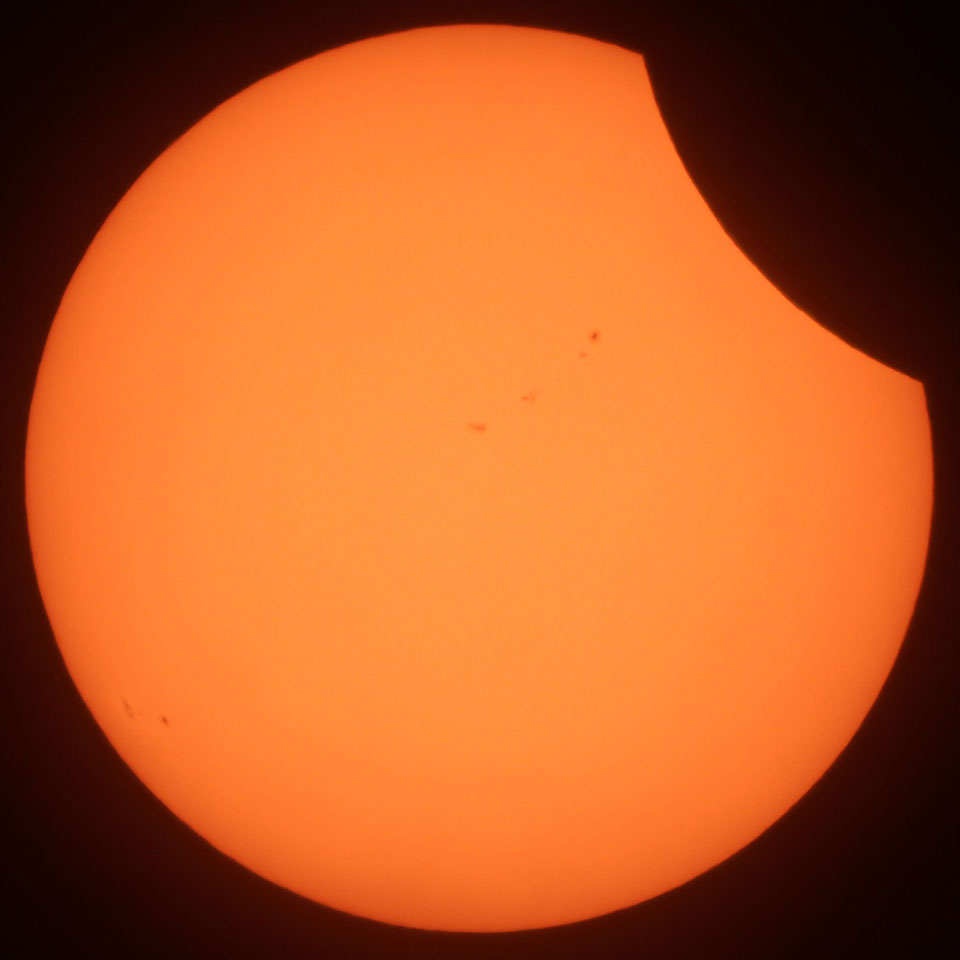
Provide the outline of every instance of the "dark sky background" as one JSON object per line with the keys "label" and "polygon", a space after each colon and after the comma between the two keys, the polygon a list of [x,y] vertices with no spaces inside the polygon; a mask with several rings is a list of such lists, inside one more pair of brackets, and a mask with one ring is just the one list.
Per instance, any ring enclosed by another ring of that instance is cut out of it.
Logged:
{"label": "dark sky background", "polygon": [[[838,3],[711,4],[603,2],[363,2],[87,0],[35,0],[5,12],[0,42],[3,158],[14,166],[2,182],[0,310],[2,655],[2,796],[13,806],[3,825],[0,896],[5,954],[13,958],[336,958],[340,960],[542,960],[638,958],[936,958],[957,956],[960,660],[957,650],[957,372],[957,141],[948,89],[957,65],[946,22],[918,3],[902,10]],[[733,239],[788,297],[848,342],[926,383],[934,434],[937,485],[933,536],[924,585],[903,650],[874,708],[846,751],[812,790],[766,833],[729,860],[674,892],[608,916],[560,928],[501,935],[438,934],[387,926],[329,910],[267,883],[213,849],[155,800],[114,753],[71,684],[49,628],[32,573],[23,503],[23,449],[30,395],[44,341],[64,287],[97,229],[137,176],[173,140],[231,94],[294,62],[344,42],[415,26],[460,22],[498,22],[554,28],[604,39],[644,53],[664,116],[689,172]]]}

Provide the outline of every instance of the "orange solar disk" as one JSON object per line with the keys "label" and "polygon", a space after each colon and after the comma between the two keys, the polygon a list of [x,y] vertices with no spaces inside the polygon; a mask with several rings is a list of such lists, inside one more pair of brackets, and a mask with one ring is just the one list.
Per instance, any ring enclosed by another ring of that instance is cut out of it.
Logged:
{"label": "orange solar disk", "polygon": [[933,497],[931,444],[923,385],[852,349],[788,302],[733,245],[686,174],[657,109],[641,56],[610,44],[554,31],[465,24],[417,30],[351,43],[276,73],[227,101],[176,142],[142,175],[103,225],[69,284],[46,345],[31,409],[26,468],[30,534],[40,588],[67,668],[98,723],[134,772],[172,811],[221,851],[277,884],[339,909],[404,926],[493,932],[567,923],[625,907],[679,885],[734,853],[784,813],[825,771],[858,728],[895,660],[922,578]]}

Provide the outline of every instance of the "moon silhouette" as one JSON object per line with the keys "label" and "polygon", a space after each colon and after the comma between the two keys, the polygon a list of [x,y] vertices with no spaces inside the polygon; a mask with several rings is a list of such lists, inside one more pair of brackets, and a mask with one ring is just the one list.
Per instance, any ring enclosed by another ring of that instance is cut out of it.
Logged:
{"label": "moon silhouette", "polygon": [[64,662],[92,714],[131,769],[176,815],[224,853],[273,882],[337,909],[406,927],[499,932],[568,923],[627,907],[692,879],[757,837],[812,786],[848,743],[877,696],[903,640],[923,574],[933,494],[930,430],[922,384],[851,348],[789,302],[727,237],[686,173],[657,110],[641,55],[566,32],[462,24],[389,34],[328,51],[264,79],[221,105],[163,153],[132,187],[98,232],[64,295],[43,354],[30,413],[26,466],[29,531],[39,586]]}

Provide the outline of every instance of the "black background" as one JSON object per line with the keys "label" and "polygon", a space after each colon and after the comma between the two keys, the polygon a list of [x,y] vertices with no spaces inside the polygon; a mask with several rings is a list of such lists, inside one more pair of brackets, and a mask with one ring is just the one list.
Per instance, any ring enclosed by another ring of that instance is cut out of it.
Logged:
{"label": "black background", "polygon": [[[473,2],[397,3],[115,1],[29,4],[3,15],[3,157],[13,165],[2,190],[2,549],[2,793],[13,809],[3,821],[3,942],[10,957],[488,958],[683,958],[944,957],[958,955],[958,681],[956,580],[957,346],[955,135],[947,91],[955,68],[946,21],[915,4],[906,11],[838,3],[764,4]],[[554,28],[604,39],[644,53],[661,109],[689,172],[733,239],[788,297],[848,342],[925,383],[934,433],[937,484],[933,535],[924,586],[901,654],[873,710],[839,761],[777,824],[736,856],[679,889],[619,913],[566,927],[501,935],[440,934],[387,926],[326,909],[265,882],[211,848],[156,801],[113,752],[72,686],[53,640],[32,574],[23,503],[23,446],[31,390],[45,337],[65,286],[100,224],[140,172],[173,140],[223,100],[267,74],[334,45],[414,26],[458,22],[499,22]]]}

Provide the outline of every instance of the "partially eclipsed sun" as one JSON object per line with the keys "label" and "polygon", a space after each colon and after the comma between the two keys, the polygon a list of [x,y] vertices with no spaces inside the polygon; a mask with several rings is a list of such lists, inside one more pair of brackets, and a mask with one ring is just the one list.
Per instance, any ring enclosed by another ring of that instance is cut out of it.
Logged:
{"label": "partially eclipsed sun", "polygon": [[830,766],[868,712],[898,653],[922,578],[932,503],[932,452],[923,386],[852,349],[795,308],[727,237],[685,172],[658,112],[640,55],[581,36],[517,27],[469,25],[416,30],[353,43],[276,73],[223,104],[168,149],[131,188],[98,233],[66,291],[43,355],[29,421],[26,504],[38,580],[57,642],[81,695],[118,752],[159,799],[217,848],[268,879],[333,907],[398,925],[491,932],[568,923],[628,906],[682,883],[734,853],[780,817]]}

